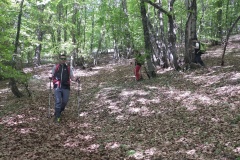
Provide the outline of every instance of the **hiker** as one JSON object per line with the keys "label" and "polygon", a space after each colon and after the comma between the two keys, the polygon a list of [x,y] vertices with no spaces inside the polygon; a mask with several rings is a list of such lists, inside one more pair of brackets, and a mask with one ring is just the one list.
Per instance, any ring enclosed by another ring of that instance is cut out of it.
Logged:
{"label": "hiker", "polygon": [[72,68],[66,64],[67,60],[67,58],[65,54],[61,54],[59,58],[60,58],[60,62],[53,67],[52,72],[52,78],[54,90],[55,102],[55,110],[54,117],[55,115],[54,121],[56,122],[60,122],[60,116],[61,114],[64,110],[66,106],[69,99],[70,89],[70,79],[73,81],[78,81],[79,83],[79,77],[75,78],[73,74]]}
{"label": "hiker", "polygon": [[201,58],[201,55],[205,53],[201,52],[201,48],[199,47],[201,47],[201,43],[196,39],[193,39],[193,47],[195,52],[195,56],[194,63],[198,63],[202,66],[204,67],[205,65]]}
{"label": "hiker", "polygon": [[135,67],[134,74],[135,72],[136,81],[139,81],[143,79],[140,73],[141,66],[144,64],[144,59],[140,52],[137,50],[134,51],[135,56],[134,54],[135,58]]}

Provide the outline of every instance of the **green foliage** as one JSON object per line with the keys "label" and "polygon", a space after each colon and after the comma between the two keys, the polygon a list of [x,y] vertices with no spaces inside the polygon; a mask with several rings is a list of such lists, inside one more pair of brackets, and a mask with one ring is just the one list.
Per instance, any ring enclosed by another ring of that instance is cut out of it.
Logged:
{"label": "green foliage", "polygon": [[[20,37],[20,45],[23,61],[26,61],[27,57],[34,57],[36,46],[42,44],[41,56],[59,54],[59,52],[65,51],[70,55],[76,48],[83,54],[89,54],[90,47],[93,47],[93,50],[100,49],[113,48],[115,44],[119,48],[125,49],[131,41],[134,47],[140,50],[144,48],[144,40],[142,22],[140,11],[139,0],[126,0],[127,9],[124,10],[122,1],[110,0],[100,0],[102,1],[87,0],[83,1],[63,0],[50,1],[45,4],[33,1],[25,1],[24,4]],[[220,39],[217,34],[219,25],[223,28],[223,34],[228,29],[233,20],[238,14],[240,8],[240,4],[234,1],[230,3],[226,0],[218,1],[214,0],[210,0],[204,3],[197,2],[198,8],[197,20],[199,25],[198,35],[200,39],[216,40],[219,41]],[[10,0],[4,0],[0,2],[1,9],[0,12],[1,15],[0,20],[0,53],[11,57],[14,50],[14,44],[16,33],[16,22],[19,8],[19,4],[12,3]],[[176,1],[174,5],[174,16],[176,21],[177,31],[177,36],[178,40],[183,40],[184,25],[186,22],[188,12],[185,1]],[[149,19],[157,31],[159,28],[159,22],[157,9],[145,3]],[[168,20],[166,15],[163,14],[165,33],[165,37],[167,34]],[[218,11],[222,11],[222,23],[218,23]],[[43,32],[42,41],[38,40],[37,30]],[[163,0],[163,8],[167,10],[168,2]],[[92,17],[94,17],[94,25],[92,30]],[[75,36],[76,42],[73,43],[73,35]],[[98,44],[102,38],[101,45]]]}
{"label": "green foliage", "polygon": [[26,74],[21,71],[15,69],[8,65],[7,65],[0,63],[0,77],[2,77],[4,79],[15,78],[18,82],[22,83],[26,83],[30,77],[32,75],[30,74]]}
{"label": "green foliage", "polygon": [[200,42],[200,52],[205,53],[207,48],[206,44],[205,44],[202,42]]}
{"label": "green foliage", "polygon": [[145,53],[146,54],[142,54],[139,56],[140,55],[135,55],[135,60],[139,63],[143,65],[144,64],[146,59],[150,56],[149,54]]}

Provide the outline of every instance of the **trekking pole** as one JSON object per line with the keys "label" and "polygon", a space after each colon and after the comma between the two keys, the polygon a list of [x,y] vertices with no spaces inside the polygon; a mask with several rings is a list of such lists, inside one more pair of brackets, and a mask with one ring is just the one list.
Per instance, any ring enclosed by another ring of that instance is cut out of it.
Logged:
{"label": "trekking pole", "polygon": [[49,89],[49,101],[48,114],[48,119],[50,117],[50,113],[51,101],[51,85],[52,77],[49,77],[50,84],[48,85],[50,86]]}
{"label": "trekking pole", "polygon": [[79,117],[80,114],[80,81],[78,77],[77,81],[78,85],[77,98],[77,111]]}

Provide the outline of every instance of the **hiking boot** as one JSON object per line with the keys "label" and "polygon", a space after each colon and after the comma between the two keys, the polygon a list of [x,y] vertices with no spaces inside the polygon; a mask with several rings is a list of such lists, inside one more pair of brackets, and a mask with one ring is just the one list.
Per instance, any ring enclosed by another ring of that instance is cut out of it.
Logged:
{"label": "hiking boot", "polygon": [[60,117],[57,118],[56,116],[54,119],[54,123],[58,123],[59,125],[60,121]]}

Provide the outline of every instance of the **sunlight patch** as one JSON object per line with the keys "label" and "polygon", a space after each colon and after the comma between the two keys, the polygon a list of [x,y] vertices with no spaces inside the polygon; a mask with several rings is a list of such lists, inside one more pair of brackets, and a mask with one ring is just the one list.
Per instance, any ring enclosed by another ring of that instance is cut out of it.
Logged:
{"label": "sunlight patch", "polygon": [[190,139],[188,139],[184,137],[181,137],[180,139],[175,142],[180,143],[185,143],[183,144],[191,143],[193,141]]}
{"label": "sunlight patch", "polygon": [[[132,157],[136,159],[143,159],[144,157],[143,153],[140,151],[134,151],[136,152],[128,157]],[[130,152],[130,154],[131,154],[131,153]]]}
{"label": "sunlight patch", "polygon": [[79,114],[80,117],[84,117],[88,115],[88,113],[87,112],[83,112]]}
{"label": "sunlight patch", "polygon": [[112,110],[110,113],[119,113],[123,110],[119,108],[120,107],[114,106],[109,106],[108,108]]}
{"label": "sunlight patch", "polygon": [[240,147],[238,147],[232,151],[235,151],[233,152],[240,154]]}
{"label": "sunlight patch", "polygon": [[146,155],[149,156],[153,156],[156,152],[157,150],[154,146],[153,148],[147,149],[145,152]]}
{"label": "sunlight patch", "polygon": [[181,91],[177,97],[174,99],[178,100],[181,100],[190,96],[191,95],[191,91],[184,91],[186,92]]}
{"label": "sunlight patch", "polygon": [[138,98],[137,101],[144,105],[149,104],[148,100],[144,98]]}
{"label": "sunlight patch", "polygon": [[191,155],[192,155],[196,154],[196,150],[194,149],[186,151],[186,154]]}
{"label": "sunlight patch", "polygon": [[141,109],[139,108],[133,107],[131,107],[127,110],[131,113],[139,113]]}
{"label": "sunlight patch", "polygon": [[123,115],[119,115],[115,118],[118,120],[126,120],[127,118]]}
{"label": "sunlight patch", "polygon": [[237,73],[233,74],[230,78],[231,80],[235,80],[240,79],[240,73]]}
{"label": "sunlight patch", "polygon": [[160,88],[153,86],[145,86],[150,89],[155,90],[155,89],[158,90]]}
{"label": "sunlight patch", "polygon": [[88,147],[87,148],[85,151],[89,151],[90,152],[94,151],[98,149],[100,145],[98,144],[93,144]]}
{"label": "sunlight patch", "polygon": [[197,107],[193,105],[186,105],[185,108],[186,106],[187,110],[192,111],[197,109]]}
{"label": "sunlight patch", "polygon": [[216,93],[217,91],[216,95],[223,95],[227,94],[229,96],[236,96],[240,94],[240,86],[232,85],[228,85],[230,86],[219,87],[221,88],[216,89]]}
{"label": "sunlight patch", "polygon": [[155,112],[153,110],[151,113],[147,107],[140,107],[142,108],[136,107],[130,107],[128,110],[129,113],[132,114],[139,114],[143,116],[149,116]]}
{"label": "sunlight patch", "polygon": [[155,99],[149,100],[150,103],[159,104],[161,102],[159,98],[156,97]]}
{"label": "sunlight patch", "polygon": [[208,87],[209,86],[217,83],[220,82],[221,79],[225,77],[225,73],[223,73],[221,74],[209,76],[203,75],[202,76],[190,75],[185,76],[185,77],[187,80],[191,80],[193,83],[198,84],[204,85],[204,87]]}
{"label": "sunlight patch", "polygon": [[4,88],[6,89],[0,89],[0,94],[10,91],[10,89],[8,88]]}
{"label": "sunlight patch", "polygon": [[90,135],[86,135],[86,136],[79,134],[76,136],[76,138],[89,141],[90,139],[91,141],[94,137]]}
{"label": "sunlight patch", "polygon": [[31,128],[22,128],[18,131],[22,134],[26,134],[31,132],[35,130]]}
{"label": "sunlight patch", "polygon": [[120,147],[120,144],[117,142],[110,142],[112,143],[107,143],[105,147],[105,148],[110,149],[115,149]]}
{"label": "sunlight patch", "polygon": [[193,93],[190,91],[182,91],[175,90],[171,91],[165,91],[167,92],[164,92],[168,94],[168,98],[171,99],[177,100],[179,102],[189,110],[195,110],[196,108],[196,103],[206,104],[208,105],[212,104],[216,104],[220,101],[201,93]]}
{"label": "sunlight patch", "polygon": [[123,90],[121,94],[120,92],[120,96],[126,96],[127,97],[135,95],[139,95],[144,96],[149,94],[150,93],[143,90]]}
{"label": "sunlight patch", "polygon": [[66,143],[62,146],[67,147],[74,148],[79,146],[80,141],[70,138],[69,138],[63,143]]}
{"label": "sunlight patch", "polygon": [[211,118],[211,121],[215,122],[219,122],[221,120],[218,118]]}
{"label": "sunlight patch", "polygon": [[[18,119],[15,117],[6,117],[2,118],[2,119],[0,123],[1,124],[6,124],[8,126],[12,126],[20,124],[24,123],[23,122],[23,121]],[[18,115],[20,117],[24,117],[22,115]]]}
{"label": "sunlight patch", "polygon": [[92,125],[89,123],[84,123],[79,125],[81,127],[90,127]]}
{"label": "sunlight patch", "polygon": [[206,145],[203,144],[198,147],[201,151],[201,152],[206,153],[212,153],[212,149],[213,151],[215,149],[215,145],[213,144],[204,144]]}

